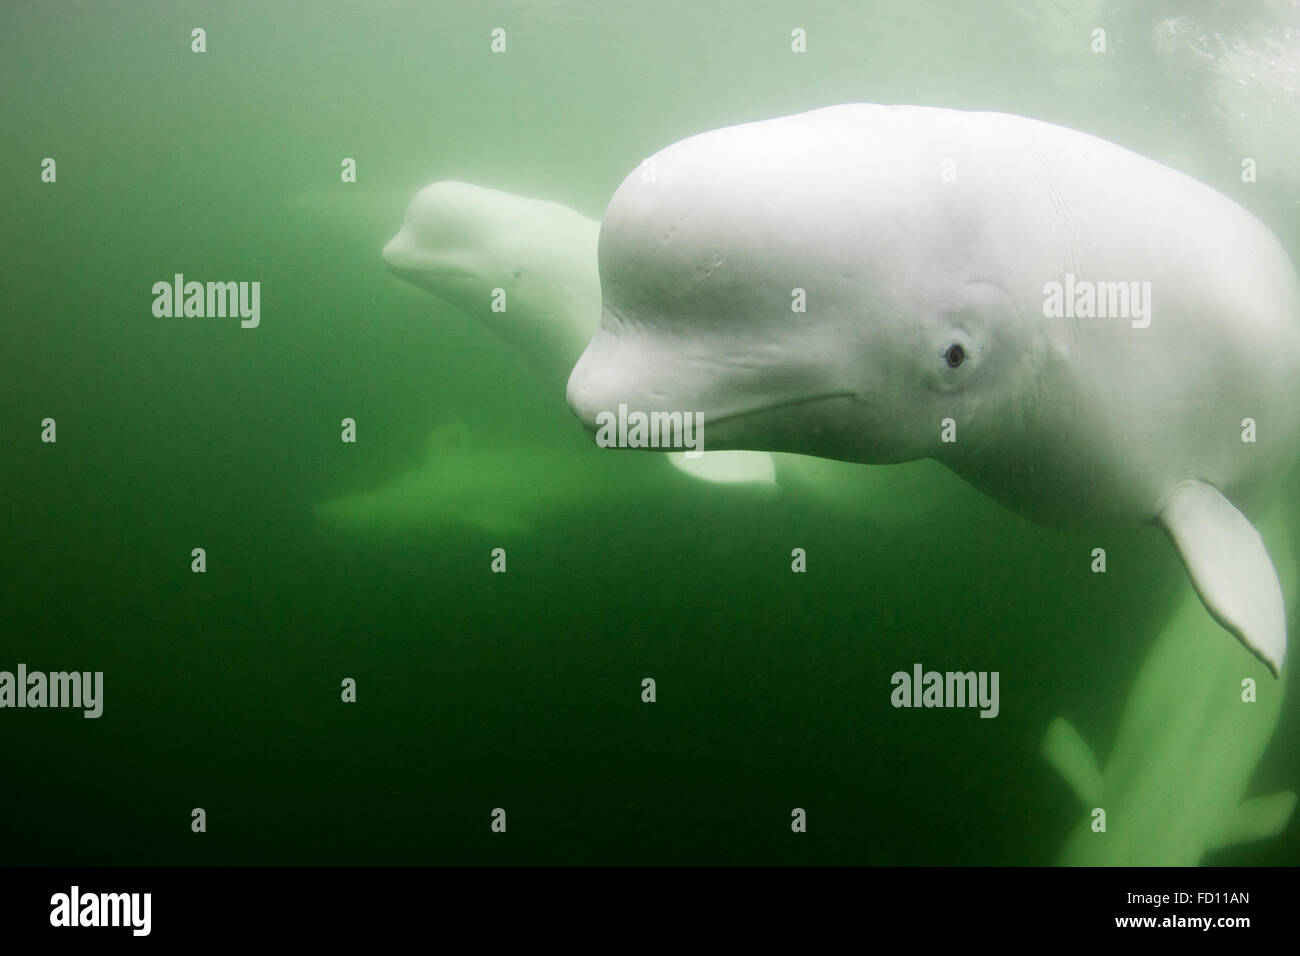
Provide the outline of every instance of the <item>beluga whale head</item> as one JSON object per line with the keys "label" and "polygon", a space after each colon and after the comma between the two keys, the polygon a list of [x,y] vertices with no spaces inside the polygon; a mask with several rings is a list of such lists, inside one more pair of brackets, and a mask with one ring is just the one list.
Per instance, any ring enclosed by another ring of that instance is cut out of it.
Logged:
{"label": "beluga whale head", "polygon": [[[568,380],[569,405],[591,431],[600,413],[618,409],[701,412],[707,446],[797,452],[866,463],[893,463],[937,455],[941,450],[940,419],[1004,415],[1022,374],[1024,330],[1007,328],[1008,302],[999,280],[981,260],[989,251],[970,247],[979,208],[943,207],[943,195],[933,195],[939,167],[919,161],[928,144],[897,137],[882,142],[871,127],[847,123],[835,108],[697,135],[661,151],[628,176],[611,200],[600,228],[599,263],[603,305],[600,327]],[[943,229],[921,220],[943,219]]]}
{"label": "beluga whale head", "polygon": [[529,198],[469,183],[447,180],[425,186],[410,200],[400,231],[383,247],[382,258],[389,271],[473,317],[534,362],[547,379],[563,378],[588,338],[599,311],[598,282],[594,267],[598,224],[560,203]]}
{"label": "beluga whale head", "polygon": [[1009,114],[921,107],[850,104],[700,133],[666,148],[642,163],[617,189],[601,223],[598,252],[602,307],[599,326],[567,381],[568,404],[598,443],[648,447],[624,437],[624,423],[677,414],[697,419],[703,447],[801,453],[870,464],[935,458],[985,494],[1042,525],[1092,530],[1155,522],[1169,535],[1208,611],[1277,674],[1285,656],[1284,602],[1270,558],[1249,519],[1280,490],[1300,450],[1300,282],[1285,250],[1262,222],[1208,186],[1119,146],[1071,129]]}

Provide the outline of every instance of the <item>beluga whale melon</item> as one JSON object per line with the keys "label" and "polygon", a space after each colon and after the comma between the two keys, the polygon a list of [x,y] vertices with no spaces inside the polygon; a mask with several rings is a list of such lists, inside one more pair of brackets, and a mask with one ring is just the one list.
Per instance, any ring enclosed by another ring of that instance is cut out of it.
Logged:
{"label": "beluga whale melon", "polygon": [[1291,471],[1300,443],[1300,284],[1291,260],[1267,227],[1228,198],[1189,177],[1098,137],[1009,114],[852,103],[687,137],[654,155],[624,180],[606,209],[597,246],[603,308],[599,326],[568,380],[567,402],[592,434],[619,408],[703,413],[706,447],[796,452],[867,464],[934,458],[984,493],[1041,525],[1079,529],[1154,522],[1168,533],[1202,602],[1216,620],[1277,674],[1285,657],[1285,604],[1270,557],[1249,518],[1270,501]]}

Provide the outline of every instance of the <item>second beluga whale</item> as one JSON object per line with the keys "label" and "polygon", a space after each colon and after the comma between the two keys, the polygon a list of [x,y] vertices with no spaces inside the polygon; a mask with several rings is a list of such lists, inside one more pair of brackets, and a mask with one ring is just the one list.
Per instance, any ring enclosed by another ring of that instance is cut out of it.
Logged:
{"label": "second beluga whale", "polygon": [[1154,522],[1167,532],[1207,610],[1277,675],[1285,659],[1285,611],[1277,574],[1249,515],[1268,503],[1292,468],[1300,442],[1300,284],[1290,259],[1267,227],[1230,200],[1188,176],[1085,133],[1018,116],[920,107],[852,104],[702,133],[663,149],[625,179],[605,211],[598,249],[603,308],[599,327],[568,381],[568,403],[590,432],[597,434],[618,407],[703,413],[709,447],[798,452],[867,464],[934,458],[989,496],[1042,525],[1081,528]]}
{"label": "second beluga whale", "polygon": [[562,204],[452,180],[442,180],[425,186],[409,201],[400,231],[383,247],[382,258],[390,272],[457,307],[497,335],[528,360],[545,384],[562,390],[576,356],[580,355],[600,317],[600,291],[596,257],[599,223]]}

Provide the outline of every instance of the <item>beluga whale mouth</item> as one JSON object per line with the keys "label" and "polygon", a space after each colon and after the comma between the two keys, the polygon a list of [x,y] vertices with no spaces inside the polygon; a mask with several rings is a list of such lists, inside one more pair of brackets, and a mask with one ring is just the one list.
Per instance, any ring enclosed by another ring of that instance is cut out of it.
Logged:
{"label": "beluga whale mouth", "polygon": [[775,402],[728,413],[716,414],[710,417],[711,423],[715,426],[729,422],[777,412],[798,406],[837,399],[851,399],[855,397],[851,391],[832,391],[824,393],[809,395],[804,397]]}
{"label": "beluga whale mouth", "polygon": [[[624,180],[607,207],[598,235],[601,322],[567,381],[568,405],[600,444],[599,421],[617,408],[701,413],[708,447],[796,452],[869,464],[935,458],[986,494],[1040,524],[1088,529],[1150,521],[1167,531],[1209,613],[1277,674],[1286,653],[1282,595],[1268,554],[1246,515],[1272,499],[1294,464],[1300,444],[1300,283],[1285,251],[1265,226],[1232,201],[1191,178],[1099,138],[1025,117],[923,107],[850,104],[693,135],[648,158]],[[1104,308],[1058,301],[1066,288],[1107,296]],[[1246,424],[1269,437],[1243,440]]]}

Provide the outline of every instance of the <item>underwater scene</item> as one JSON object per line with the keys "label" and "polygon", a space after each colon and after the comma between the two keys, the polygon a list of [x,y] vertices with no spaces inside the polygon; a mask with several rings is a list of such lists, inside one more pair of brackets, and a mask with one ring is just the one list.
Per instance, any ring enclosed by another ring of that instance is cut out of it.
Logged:
{"label": "underwater scene", "polygon": [[657,2],[575,0],[57,3],[8,3],[3,19],[4,498],[0,750],[6,761],[1,852],[8,865],[1293,865],[1300,862],[1300,694],[1294,685],[1300,497],[1300,4],[1294,0]]}

